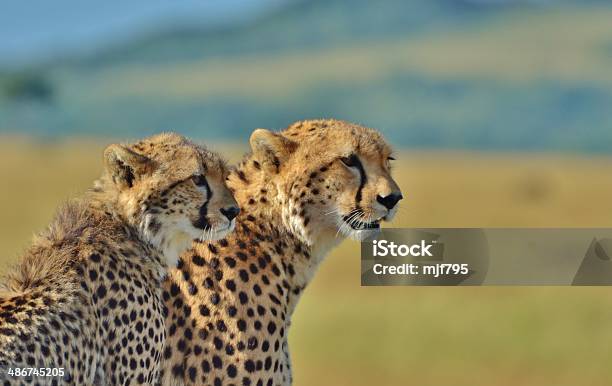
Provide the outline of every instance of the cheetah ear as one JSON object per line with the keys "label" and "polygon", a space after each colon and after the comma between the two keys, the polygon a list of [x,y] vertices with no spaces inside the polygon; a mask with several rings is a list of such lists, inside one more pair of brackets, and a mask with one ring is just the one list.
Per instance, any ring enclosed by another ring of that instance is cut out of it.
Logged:
{"label": "cheetah ear", "polygon": [[132,188],[134,180],[147,173],[152,169],[152,161],[145,156],[138,154],[124,146],[117,144],[111,144],[104,151],[104,162],[106,170],[112,179],[114,183],[123,188]]}
{"label": "cheetah ear", "polygon": [[250,143],[254,156],[267,171],[278,173],[280,167],[290,156],[297,149],[297,143],[287,138],[280,134],[264,129],[255,129],[251,135],[250,139]]}

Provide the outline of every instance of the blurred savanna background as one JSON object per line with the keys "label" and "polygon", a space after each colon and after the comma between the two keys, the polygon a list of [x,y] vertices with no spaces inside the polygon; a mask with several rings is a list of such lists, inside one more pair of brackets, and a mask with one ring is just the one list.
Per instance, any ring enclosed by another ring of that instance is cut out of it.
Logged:
{"label": "blurred savanna background", "polygon": [[[164,130],[174,130],[208,144],[233,161],[239,160],[254,127],[280,129],[297,120],[332,116],[380,129],[397,150],[394,172],[405,195],[395,227],[612,227],[612,3],[604,0],[320,0],[130,1],[108,0],[104,2],[4,0],[0,22],[0,271],[6,270],[35,233],[47,225],[58,203],[87,189],[101,170],[101,150],[110,141],[133,139]],[[371,288],[360,288],[358,244],[347,240],[322,266],[295,313],[290,336],[296,385],[609,385],[612,381],[612,290],[605,288]]]}

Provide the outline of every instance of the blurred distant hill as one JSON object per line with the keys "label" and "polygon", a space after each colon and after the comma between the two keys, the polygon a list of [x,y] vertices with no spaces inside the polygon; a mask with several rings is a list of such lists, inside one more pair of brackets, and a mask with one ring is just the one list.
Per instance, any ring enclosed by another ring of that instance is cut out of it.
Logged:
{"label": "blurred distant hill", "polygon": [[253,20],[211,28],[191,23],[181,28],[162,28],[139,36],[129,35],[123,42],[83,55],[67,55],[17,71],[5,70],[0,76],[0,132],[16,132],[53,137],[70,135],[137,136],[161,130],[175,130],[200,138],[244,141],[254,127],[281,128],[298,119],[328,117],[344,119],[379,128],[398,146],[417,147],[612,152],[612,5],[609,1],[397,0],[322,0],[293,2]]}
{"label": "blurred distant hill", "polygon": [[411,34],[457,22],[468,22],[470,17],[481,16],[508,5],[498,1],[499,5],[459,0],[387,0],[376,2],[365,0],[354,0],[348,3],[342,0],[301,0],[290,3],[285,7],[243,24],[209,28],[205,26],[190,24],[182,28],[165,29],[133,40],[88,57],[66,62],[77,65],[104,65],[169,63],[217,57],[228,57],[248,55],[279,54],[337,47],[348,44],[363,43],[363,39],[380,40]]}

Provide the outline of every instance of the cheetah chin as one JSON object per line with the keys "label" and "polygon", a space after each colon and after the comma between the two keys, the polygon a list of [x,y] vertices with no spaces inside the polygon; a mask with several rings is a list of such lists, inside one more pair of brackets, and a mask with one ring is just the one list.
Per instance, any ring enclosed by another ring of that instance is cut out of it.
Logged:
{"label": "cheetah chin", "polygon": [[344,216],[341,222],[338,226],[339,230],[344,236],[352,239],[358,241],[363,241],[369,239],[378,235],[381,231],[381,226],[380,224],[381,220],[378,220],[369,222],[365,222],[357,220],[351,220],[347,219],[347,216]]}
{"label": "cheetah chin", "polygon": [[191,224],[184,222],[177,232],[170,237],[160,241],[153,240],[154,243],[159,243],[162,247],[166,262],[170,268],[177,265],[181,253],[189,249],[194,242],[202,242],[208,240],[218,240],[225,237],[235,229],[235,219],[231,219],[218,227],[207,227],[203,230],[194,228]]}
{"label": "cheetah chin", "polygon": [[236,222],[235,223],[235,219],[233,219],[227,223],[228,224],[217,228],[212,228],[203,232],[200,236],[195,239],[195,241],[216,240],[222,239],[232,232],[234,231]]}

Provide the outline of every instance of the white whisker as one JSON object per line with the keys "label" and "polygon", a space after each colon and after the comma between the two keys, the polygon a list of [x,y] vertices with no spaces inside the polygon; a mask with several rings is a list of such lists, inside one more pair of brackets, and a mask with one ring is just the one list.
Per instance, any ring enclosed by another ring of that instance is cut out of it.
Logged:
{"label": "white whisker", "polygon": [[340,209],[338,208],[336,209],[331,211],[324,214],[325,215],[330,215],[336,213],[338,213]]}

